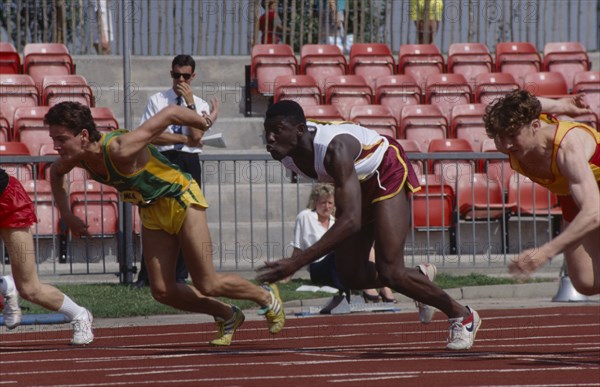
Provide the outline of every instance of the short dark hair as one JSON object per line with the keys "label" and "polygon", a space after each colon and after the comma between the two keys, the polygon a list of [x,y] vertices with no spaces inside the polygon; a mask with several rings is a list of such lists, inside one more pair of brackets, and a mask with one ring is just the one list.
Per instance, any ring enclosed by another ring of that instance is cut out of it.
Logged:
{"label": "short dark hair", "polygon": [[265,122],[269,120],[278,118],[285,121],[290,124],[293,125],[304,123],[305,125],[306,121],[303,109],[297,102],[290,100],[282,100],[270,106],[267,110],[265,117]]}
{"label": "short dark hair", "polygon": [[520,128],[538,118],[541,112],[541,104],[538,99],[526,90],[516,90],[496,100],[486,107],[486,112],[484,116],[484,122],[487,135],[491,138],[514,135],[518,132]]}
{"label": "short dark hair", "polygon": [[97,129],[90,110],[88,107],[78,102],[64,101],[51,107],[44,118],[45,123],[49,125],[58,125],[66,127],[72,134],[77,135],[84,129],[88,130],[90,141],[99,141],[102,135]]}
{"label": "short dark hair", "polygon": [[192,56],[184,54],[176,55],[172,62],[171,69],[172,69],[176,66],[181,66],[179,67],[187,66],[191,66],[192,70],[192,72],[195,72],[195,61]]}

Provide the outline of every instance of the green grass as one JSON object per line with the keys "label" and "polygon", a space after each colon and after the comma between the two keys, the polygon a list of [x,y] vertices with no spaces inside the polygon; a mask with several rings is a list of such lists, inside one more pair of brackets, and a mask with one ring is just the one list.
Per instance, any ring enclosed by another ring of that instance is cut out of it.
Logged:
{"label": "green grass", "polygon": [[[71,284],[56,286],[62,291],[79,304],[93,311],[95,317],[109,318],[173,314],[185,313],[156,302],[151,296],[149,288],[136,289],[131,287],[117,284]],[[513,284],[517,282],[509,278],[500,278],[487,276],[480,274],[472,274],[464,276],[457,276],[440,273],[436,278],[436,283],[441,287],[446,289],[459,287],[504,284]],[[300,285],[311,284],[309,280],[299,279],[294,279],[289,282],[278,284],[281,296],[284,302],[293,300],[330,297],[331,294],[320,292],[299,292],[295,291]],[[24,313],[48,313],[45,309],[21,299],[21,304]],[[223,299],[223,301],[234,304],[243,309],[257,307],[253,302],[242,300],[235,300]]]}

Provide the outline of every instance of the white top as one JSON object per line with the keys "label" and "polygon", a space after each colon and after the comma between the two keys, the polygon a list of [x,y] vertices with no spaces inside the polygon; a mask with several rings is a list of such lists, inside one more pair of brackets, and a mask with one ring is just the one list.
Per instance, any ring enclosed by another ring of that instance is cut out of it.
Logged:
{"label": "white top", "polygon": [[[307,208],[303,210],[297,215],[294,228],[294,239],[291,244],[294,247],[304,251],[319,240],[327,230],[318,220],[318,216],[317,212]],[[329,229],[331,228],[335,221],[333,215],[330,215]],[[324,257],[320,257],[316,262],[320,261]]]}
{"label": "white top", "polygon": [[[169,105],[176,105],[178,96],[172,88],[169,88],[168,90],[154,94],[150,97],[144,114],[140,122],[140,125],[163,109]],[[208,103],[194,94],[194,103],[196,106],[196,111],[200,116],[203,111],[210,112],[210,107]],[[180,151],[190,153],[200,153],[203,151],[198,147],[189,147],[185,144]],[[176,147],[173,145],[162,145],[156,147],[162,152],[169,150],[173,150]],[[186,126],[182,126],[182,134],[187,135],[190,133],[190,128]],[[165,129],[165,132],[173,133],[172,124]],[[185,100],[183,100],[181,105],[186,106]]]}
{"label": "white top", "polygon": [[[333,178],[325,171],[324,159],[329,143],[337,136],[341,134],[349,134],[355,138],[360,142],[362,150],[355,158],[355,169],[360,181],[364,181],[373,175],[379,166],[389,145],[388,140],[377,132],[354,124],[322,124],[311,122],[307,122],[307,127],[309,131],[316,131],[314,139],[314,151],[315,155],[314,166],[317,176],[318,182],[334,182]],[[296,166],[291,157],[287,156],[282,161],[284,166],[302,176],[308,177]]]}

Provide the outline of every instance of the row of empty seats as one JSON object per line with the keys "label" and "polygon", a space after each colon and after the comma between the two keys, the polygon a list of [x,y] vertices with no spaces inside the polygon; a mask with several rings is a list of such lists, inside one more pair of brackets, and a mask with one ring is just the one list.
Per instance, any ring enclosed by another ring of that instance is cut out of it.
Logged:
{"label": "row of empty seats", "polygon": [[429,75],[433,74],[448,73],[462,74],[472,86],[478,74],[495,72],[510,73],[521,88],[525,86],[525,74],[535,72],[548,71],[562,73],[570,91],[573,87],[573,77],[576,73],[590,70],[591,66],[586,50],[580,42],[554,42],[545,45],[543,59],[534,44],[527,42],[503,42],[496,45],[494,59],[485,43],[454,43],[450,45],[446,61],[440,50],[433,44],[412,44],[400,45],[397,62],[388,44],[381,43],[356,43],[351,46],[348,62],[337,45],[317,44],[304,44],[301,49],[299,65],[291,46],[283,44],[271,44],[255,45],[252,50],[251,67],[251,78],[256,81],[258,93],[272,95],[274,91],[272,85],[275,78],[280,75],[311,75],[321,86],[328,77],[344,75],[362,75],[370,87],[375,88],[376,81],[383,76],[398,74],[411,75],[419,86],[423,88]]}

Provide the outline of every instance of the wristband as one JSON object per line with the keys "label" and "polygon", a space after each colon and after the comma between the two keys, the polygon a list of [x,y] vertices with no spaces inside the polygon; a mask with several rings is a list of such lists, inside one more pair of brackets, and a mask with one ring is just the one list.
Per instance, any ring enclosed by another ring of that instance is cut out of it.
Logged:
{"label": "wristband", "polygon": [[187,106],[187,108],[192,110],[196,110],[196,106],[195,104],[191,104]]}

